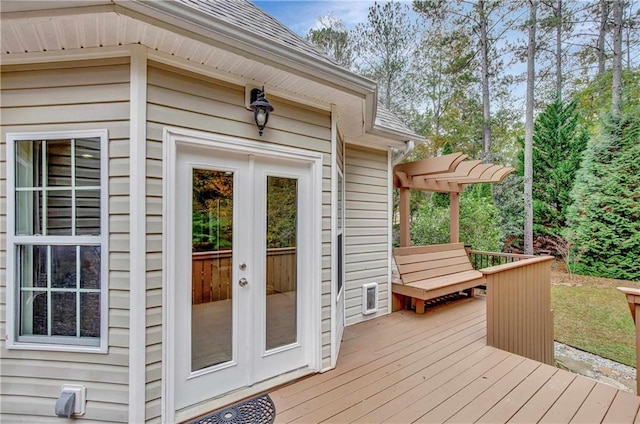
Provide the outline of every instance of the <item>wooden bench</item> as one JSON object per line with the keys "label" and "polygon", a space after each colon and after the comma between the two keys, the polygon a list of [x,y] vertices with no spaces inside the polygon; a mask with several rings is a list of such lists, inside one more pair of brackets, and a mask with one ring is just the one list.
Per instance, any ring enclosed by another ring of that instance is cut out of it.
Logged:
{"label": "wooden bench", "polygon": [[454,243],[438,245],[403,247],[394,249],[393,253],[401,279],[392,281],[393,305],[394,311],[404,308],[407,297],[416,299],[416,313],[424,313],[426,300],[484,285],[485,281],[483,275],[480,271],[474,270],[462,243]]}

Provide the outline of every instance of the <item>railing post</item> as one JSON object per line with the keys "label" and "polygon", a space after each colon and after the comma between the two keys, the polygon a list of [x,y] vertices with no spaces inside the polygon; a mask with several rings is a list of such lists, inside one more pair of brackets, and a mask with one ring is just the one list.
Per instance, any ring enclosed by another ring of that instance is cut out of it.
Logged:
{"label": "railing post", "polygon": [[533,257],[514,262],[481,269],[486,280],[487,294],[487,344],[494,347],[552,365],[554,361],[553,338],[553,313],[551,309],[550,264],[552,257]]}
{"label": "railing post", "polygon": [[[618,287],[618,290],[625,294],[627,299],[628,305],[635,325],[636,331],[636,370],[640,361],[640,298],[640,289],[623,287]],[[636,394],[640,394],[640,376],[637,380]]]}

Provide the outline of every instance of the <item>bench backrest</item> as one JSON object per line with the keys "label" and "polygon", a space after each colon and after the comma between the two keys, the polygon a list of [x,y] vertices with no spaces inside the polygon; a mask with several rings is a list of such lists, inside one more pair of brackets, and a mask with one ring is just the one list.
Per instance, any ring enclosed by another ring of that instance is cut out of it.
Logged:
{"label": "bench backrest", "polygon": [[474,270],[462,243],[452,243],[439,245],[417,246],[395,248],[393,252],[398,270],[403,283],[406,284],[425,279],[447,275],[465,271]]}

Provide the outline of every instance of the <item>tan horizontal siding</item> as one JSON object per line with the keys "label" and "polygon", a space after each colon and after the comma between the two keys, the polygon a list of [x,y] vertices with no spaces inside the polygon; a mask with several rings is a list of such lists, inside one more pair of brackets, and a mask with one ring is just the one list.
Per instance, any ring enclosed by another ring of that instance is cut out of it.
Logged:
{"label": "tan horizontal siding", "polygon": [[[128,375],[129,267],[128,244],[129,199],[128,195],[129,109],[129,70],[128,59],[122,59],[22,66],[3,66],[2,71],[2,132],[0,142],[0,214],[0,239],[4,239],[6,232],[6,133],[11,132],[44,132],[107,129],[109,138],[109,174],[114,177],[109,182],[109,253],[102,258],[109,263],[109,288],[108,339],[108,354],[21,350],[7,350],[3,341],[1,345],[0,386],[2,397],[0,422],[50,422],[55,419],[54,406],[62,385],[67,383],[82,384],[87,387],[87,412],[82,418],[83,422],[126,422],[128,418]],[[2,312],[0,334],[6,334],[6,244],[0,243],[0,308]]]}
{"label": "tan horizontal siding", "polygon": [[[345,320],[348,325],[386,313],[388,302],[387,290],[388,286],[388,237],[389,233],[388,204],[387,153],[348,145],[345,152],[346,211],[345,306],[346,315]],[[377,282],[379,299],[377,314],[362,316],[362,285],[373,282]]]}
{"label": "tan horizontal siding", "polygon": [[[259,137],[252,115],[244,106],[244,87],[236,86],[184,71],[179,71],[168,66],[152,63],[148,69],[147,162],[147,305],[146,416],[148,422],[158,421],[161,413],[162,333],[159,290],[162,284],[162,233],[164,226],[162,211],[163,182],[162,177],[163,129],[168,126],[177,127],[311,150],[323,154],[323,217],[330,218],[331,184],[331,167],[330,118],[328,114],[271,96],[267,97],[275,108],[263,137]],[[322,327],[326,332],[322,338],[323,364],[330,362],[330,336],[328,324],[330,320],[330,268],[324,258],[330,256],[331,250],[323,247],[322,292]],[[323,220],[322,239],[330,241],[330,222]]]}

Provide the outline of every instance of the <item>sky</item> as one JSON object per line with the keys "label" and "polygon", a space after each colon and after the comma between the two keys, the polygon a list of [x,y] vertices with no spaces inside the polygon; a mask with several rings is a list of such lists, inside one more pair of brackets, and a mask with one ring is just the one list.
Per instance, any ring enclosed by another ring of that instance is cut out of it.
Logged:
{"label": "sky", "polygon": [[343,22],[348,29],[352,28],[358,23],[366,21],[369,7],[373,5],[375,1],[351,0],[314,0],[253,0],[253,3],[278,20],[293,31],[300,36],[304,37],[308,32],[317,22],[319,17],[327,15],[330,12],[337,17],[341,18]]}

